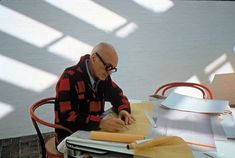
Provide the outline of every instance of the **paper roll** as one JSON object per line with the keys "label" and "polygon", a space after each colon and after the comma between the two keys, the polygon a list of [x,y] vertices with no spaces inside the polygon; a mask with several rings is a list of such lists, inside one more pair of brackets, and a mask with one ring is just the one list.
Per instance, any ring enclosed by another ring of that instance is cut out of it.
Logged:
{"label": "paper roll", "polygon": [[129,143],[133,142],[137,140],[143,140],[144,138],[144,136],[140,135],[131,134],[115,133],[105,132],[91,131],[90,135],[90,139],[97,140],[109,141],[118,142]]}
{"label": "paper roll", "polygon": [[128,149],[134,149],[134,155],[139,156],[137,157],[142,157],[161,158],[171,157],[178,158],[192,158],[194,157],[192,151],[185,141],[181,138],[176,136],[164,136],[162,137],[154,138],[151,140],[144,142],[140,143],[136,143],[136,142],[128,144]]}
{"label": "paper roll", "polygon": [[128,144],[128,148],[130,149],[139,148],[150,148],[156,146],[165,146],[179,144],[186,144],[182,138],[175,136],[162,136],[164,137],[153,138],[155,139],[150,139],[147,141],[148,140],[141,142],[143,143],[137,143],[135,142]]}

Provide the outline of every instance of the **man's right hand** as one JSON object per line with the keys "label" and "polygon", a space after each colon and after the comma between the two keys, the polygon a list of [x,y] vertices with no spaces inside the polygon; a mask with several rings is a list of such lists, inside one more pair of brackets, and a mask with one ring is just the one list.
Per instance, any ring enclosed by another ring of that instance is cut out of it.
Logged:
{"label": "man's right hand", "polygon": [[102,119],[100,123],[100,126],[99,127],[103,130],[110,132],[116,132],[122,130],[123,128],[127,128],[127,126],[126,126],[124,121],[119,118],[110,117],[108,118]]}

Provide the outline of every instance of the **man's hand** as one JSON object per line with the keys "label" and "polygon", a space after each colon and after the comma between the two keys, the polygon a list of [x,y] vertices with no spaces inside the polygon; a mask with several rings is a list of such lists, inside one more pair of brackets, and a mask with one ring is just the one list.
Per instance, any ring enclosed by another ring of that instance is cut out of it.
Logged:
{"label": "man's hand", "polygon": [[125,122],[118,118],[113,117],[109,117],[109,118],[102,119],[100,123],[100,126],[99,127],[104,130],[107,131],[112,132],[116,132],[122,130],[123,128],[127,128],[125,124]]}
{"label": "man's hand", "polygon": [[124,110],[121,110],[118,115],[119,118],[125,122],[125,125],[128,125],[133,123],[134,121],[135,123],[135,118],[128,112]]}

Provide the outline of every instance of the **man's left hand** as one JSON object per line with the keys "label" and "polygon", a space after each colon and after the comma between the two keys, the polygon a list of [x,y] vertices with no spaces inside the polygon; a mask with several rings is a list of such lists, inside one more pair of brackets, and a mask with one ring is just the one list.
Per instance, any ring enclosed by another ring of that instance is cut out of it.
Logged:
{"label": "man's left hand", "polygon": [[124,121],[126,125],[127,125],[131,124],[136,121],[134,117],[128,112],[124,110],[121,110],[118,115],[118,117]]}

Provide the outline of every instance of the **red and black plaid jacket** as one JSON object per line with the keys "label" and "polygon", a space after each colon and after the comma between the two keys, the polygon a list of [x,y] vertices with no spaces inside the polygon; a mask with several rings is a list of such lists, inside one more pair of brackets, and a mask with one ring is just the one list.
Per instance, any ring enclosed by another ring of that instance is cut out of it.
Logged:
{"label": "red and black plaid jacket", "polygon": [[[64,71],[56,85],[56,92],[55,115],[55,123],[61,125],[70,129],[74,132],[78,130],[98,130],[101,116],[104,111],[104,102],[109,101],[113,106],[113,110],[117,113],[121,110],[126,110],[130,113],[130,105],[128,100],[126,96],[124,96],[122,91],[112,80],[110,76],[104,81],[100,81],[96,90],[93,89],[90,80],[86,67],[85,61],[90,58],[90,55],[82,56],[78,64],[74,66],[68,68]],[[62,141],[69,134],[63,130],[57,129],[55,131],[56,145]]]}

